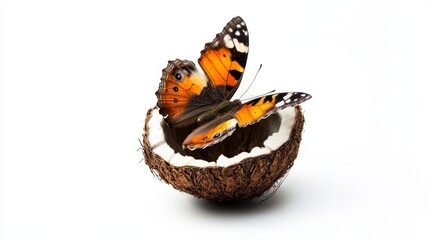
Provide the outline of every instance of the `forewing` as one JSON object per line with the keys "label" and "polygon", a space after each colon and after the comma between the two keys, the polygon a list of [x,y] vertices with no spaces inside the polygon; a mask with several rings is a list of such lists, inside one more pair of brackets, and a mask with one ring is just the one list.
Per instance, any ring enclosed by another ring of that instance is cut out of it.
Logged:
{"label": "forewing", "polygon": [[249,42],[249,39],[247,27],[241,17],[235,17],[223,28],[222,32],[216,35],[215,39],[211,42],[206,44],[204,49],[201,53],[201,56],[198,61],[203,70],[207,76],[211,84],[219,93],[224,99],[230,99],[237,89],[241,81],[244,71],[247,59]]}

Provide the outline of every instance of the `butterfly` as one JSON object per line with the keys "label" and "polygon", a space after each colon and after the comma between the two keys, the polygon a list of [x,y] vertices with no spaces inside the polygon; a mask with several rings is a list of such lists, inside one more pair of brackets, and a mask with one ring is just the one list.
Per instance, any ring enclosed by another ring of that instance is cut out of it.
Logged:
{"label": "butterfly", "polygon": [[239,100],[230,100],[239,87],[245,69],[249,46],[249,35],[247,27],[242,18],[238,16],[227,23],[221,32],[217,34],[213,41],[206,44],[197,62],[204,72],[199,71],[192,61],[177,59],[169,62],[166,68],[162,70],[162,77],[156,95],[158,99],[157,104],[160,112],[169,127],[178,127],[188,125],[196,122],[200,124],[184,139],[183,147],[192,150],[207,147],[220,142],[233,133],[237,127],[243,128],[259,121],[278,111],[287,107],[293,107],[311,98],[309,94],[301,92],[286,92],[269,94],[243,103]]}

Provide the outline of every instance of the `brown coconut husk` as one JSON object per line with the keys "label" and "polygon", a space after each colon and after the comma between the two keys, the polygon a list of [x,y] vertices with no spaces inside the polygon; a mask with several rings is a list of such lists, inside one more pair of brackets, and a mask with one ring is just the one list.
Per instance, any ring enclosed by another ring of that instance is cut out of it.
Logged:
{"label": "brown coconut husk", "polygon": [[[296,116],[294,124],[288,140],[277,149],[272,151],[268,154],[252,157],[248,157],[237,163],[226,167],[213,166],[207,167],[183,166],[179,167],[171,164],[161,158],[158,154],[154,153],[148,139],[150,132],[148,125],[149,120],[152,116],[152,112],[156,107],[148,110],[146,118],[143,136],[143,151],[145,162],[153,172],[157,174],[162,180],[171,185],[176,189],[204,199],[219,202],[248,200],[256,197],[260,197],[288,172],[297,156],[299,149],[304,122],[304,117],[301,111],[301,106],[295,107]],[[244,144],[240,151],[249,151],[249,147],[261,145],[260,141],[255,143],[250,144]],[[268,130],[257,125],[245,127],[251,130],[258,129]],[[217,154],[216,150],[214,154],[204,154],[212,156],[205,161],[214,161]],[[270,117],[258,122],[264,125],[264,121],[270,123]],[[234,134],[223,141],[234,141]],[[226,149],[220,145],[217,147],[221,152]],[[166,130],[165,125],[163,128],[166,139],[170,133],[165,134]],[[186,150],[180,154],[190,153]],[[277,121],[276,117],[272,117],[273,121]],[[210,149],[202,149],[203,152]],[[237,136],[242,140],[242,136]],[[196,151],[195,155],[200,155]],[[275,130],[275,127],[269,131]]]}

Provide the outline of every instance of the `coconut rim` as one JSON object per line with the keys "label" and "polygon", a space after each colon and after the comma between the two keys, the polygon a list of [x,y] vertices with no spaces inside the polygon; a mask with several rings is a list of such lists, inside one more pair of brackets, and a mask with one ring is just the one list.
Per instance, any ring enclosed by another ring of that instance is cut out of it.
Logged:
{"label": "coconut rim", "polygon": [[223,155],[220,155],[217,160],[211,162],[201,159],[197,159],[191,156],[184,156],[172,149],[165,140],[161,124],[164,121],[162,116],[159,112],[159,108],[155,106],[155,107],[149,109],[146,118],[143,137],[146,147],[150,148],[150,154],[156,155],[156,157],[175,167],[193,167],[200,168],[215,167],[226,168],[244,161],[251,158],[255,158],[271,154],[287,143],[291,136],[293,130],[296,124],[296,120],[297,113],[302,114],[300,105],[286,108],[278,112],[281,118],[281,123],[278,131],[269,136],[264,142],[264,147],[255,147],[249,152],[241,152],[234,156],[229,158]]}

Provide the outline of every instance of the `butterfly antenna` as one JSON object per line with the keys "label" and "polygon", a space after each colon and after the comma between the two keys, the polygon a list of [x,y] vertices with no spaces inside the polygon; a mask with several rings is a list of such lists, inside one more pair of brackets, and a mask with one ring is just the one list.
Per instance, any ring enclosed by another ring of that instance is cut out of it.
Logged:
{"label": "butterfly antenna", "polygon": [[244,96],[245,92],[246,94],[247,92],[253,84],[256,79],[257,76],[262,67],[262,64],[260,64],[260,66],[255,75],[252,81],[248,87],[243,93],[240,97],[239,100],[242,100],[240,99]]}
{"label": "butterfly antenna", "polygon": [[240,101],[245,101],[258,98],[269,94],[275,92],[275,90],[272,90],[263,94],[261,94],[257,96],[252,97],[245,99],[244,99]]}

